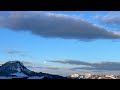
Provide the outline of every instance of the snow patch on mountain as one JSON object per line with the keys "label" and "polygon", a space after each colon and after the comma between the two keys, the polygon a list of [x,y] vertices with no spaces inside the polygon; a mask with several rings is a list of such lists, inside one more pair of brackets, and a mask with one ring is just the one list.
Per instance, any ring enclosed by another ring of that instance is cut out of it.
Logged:
{"label": "snow patch on mountain", "polygon": [[21,72],[20,66],[21,65],[17,64],[17,71],[20,72]]}
{"label": "snow patch on mountain", "polygon": [[17,72],[10,75],[14,75],[18,77],[26,77],[28,76],[21,72]]}
{"label": "snow patch on mountain", "polygon": [[44,77],[45,76],[38,77],[40,76],[35,76],[27,78],[30,79],[43,79]]}

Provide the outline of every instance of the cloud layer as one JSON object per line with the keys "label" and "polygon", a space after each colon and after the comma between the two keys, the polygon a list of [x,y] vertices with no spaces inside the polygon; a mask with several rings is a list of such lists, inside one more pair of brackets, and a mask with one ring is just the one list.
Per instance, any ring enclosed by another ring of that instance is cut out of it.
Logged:
{"label": "cloud layer", "polygon": [[49,62],[60,63],[65,64],[78,65],[85,65],[88,67],[77,67],[71,68],[71,70],[80,69],[93,70],[120,70],[120,62],[104,62],[92,63],[80,61],[74,60],[49,60]]}
{"label": "cloud layer", "polygon": [[15,31],[27,31],[32,33],[33,34],[38,35],[42,37],[58,38],[69,39],[87,40],[100,39],[119,39],[120,37],[120,33],[118,32],[107,31],[107,30],[101,27],[88,22],[79,18],[74,16],[70,16],[61,14],[56,14],[45,12],[11,12],[8,16],[4,15],[6,16],[1,15],[0,18],[0,26],[3,27],[8,28]]}

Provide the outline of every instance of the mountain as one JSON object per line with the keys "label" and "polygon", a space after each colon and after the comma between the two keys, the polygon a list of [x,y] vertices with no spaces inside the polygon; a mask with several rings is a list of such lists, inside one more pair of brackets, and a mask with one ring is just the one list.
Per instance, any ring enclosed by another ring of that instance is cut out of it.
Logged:
{"label": "mountain", "polygon": [[23,64],[24,63],[22,63],[18,61],[9,61],[7,62],[0,67],[0,76],[5,76],[14,75],[18,76],[16,75],[20,76],[18,75],[22,76],[26,76],[32,72],[26,68]]}
{"label": "mountain", "polygon": [[12,77],[16,78],[14,77],[18,78],[22,78],[35,79],[67,79],[67,78],[62,76],[49,74],[40,72],[39,73],[37,72],[32,71],[28,69],[24,66],[22,62],[18,61],[9,61],[7,62],[1,66],[0,67],[0,77]]}

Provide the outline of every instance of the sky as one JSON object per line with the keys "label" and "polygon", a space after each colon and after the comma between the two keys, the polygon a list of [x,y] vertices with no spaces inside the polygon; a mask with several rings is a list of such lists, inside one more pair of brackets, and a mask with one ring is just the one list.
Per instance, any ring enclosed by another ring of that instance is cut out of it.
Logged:
{"label": "sky", "polygon": [[[40,71],[44,71],[52,73],[66,73],[61,71],[65,70],[64,69],[68,70],[68,72],[72,73],[79,72],[74,70],[87,69],[104,70],[118,70],[120,69],[119,65],[120,59],[119,51],[120,52],[120,13],[119,11],[0,11],[0,61],[18,60],[23,61],[30,62],[42,67],[42,69],[37,68],[36,70]],[[113,66],[111,69],[111,62]],[[81,68],[81,66],[82,65],[85,67]],[[105,66],[104,69],[103,69],[103,65]],[[115,64],[117,63],[118,65]]]}

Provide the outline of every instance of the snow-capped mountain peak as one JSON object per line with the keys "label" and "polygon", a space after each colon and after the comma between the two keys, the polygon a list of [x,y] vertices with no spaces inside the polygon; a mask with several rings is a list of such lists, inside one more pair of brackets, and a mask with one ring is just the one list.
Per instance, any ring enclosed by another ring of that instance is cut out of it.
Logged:
{"label": "snow-capped mountain peak", "polygon": [[31,79],[38,79],[36,78],[41,79],[45,78],[52,79],[66,79],[66,77],[58,76],[60,75],[53,75],[45,73],[39,72],[40,73],[32,71],[28,69],[24,66],[22,62],[18,61],[14,60],[16,61],[9,61],[4,64],[1,66],[0,67],[0,77],[10,77],[23,78],[23,77]]}
{"label": "snow-capped mountain peak", "polygon": [[26,68],[23,64],[24,63],[22,63],[19,61],[9,61],[7,62],[0,67],[0,75],[12,75],[13,73],[17,73],[22,74],[20,73],[25,74],[24,77],[26,75],[27,77],[27,73],[28,75],[31,71]]}
{"label": "snow-capped mountain peak", "polygon": [[9,66],[9,69],[16,70],[20,72],[21,70],[22,69],[26,67],[23,65],[24,64],[18,61],[9,61],[7,62],[3,65],[4,68],[8,68]]}
{"label": "snow-capped mountain peak", "polygon": [[17,72],[9,75],[14,75],[18,77],[27,77],[27,75],[22,72]]}

